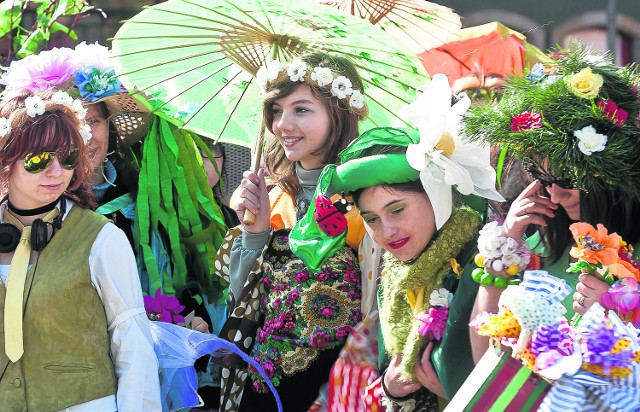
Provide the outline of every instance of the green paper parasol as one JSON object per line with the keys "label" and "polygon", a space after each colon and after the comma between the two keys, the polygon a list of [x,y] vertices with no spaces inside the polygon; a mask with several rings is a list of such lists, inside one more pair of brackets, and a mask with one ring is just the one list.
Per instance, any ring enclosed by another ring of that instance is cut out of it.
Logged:
{"label": "green paper parasol", "polygon": [[261,99],[255,75],[264,62],[273,59],[287,61],[307,52],[323,51],[351,58],[365,84],[364,92],[370,115],[360,126],[362,131],[373,127],[405,124],[395,115],[401,107],[415,98],[415,88],[427,81],[428,77],[418,58],[400,42],[366,21],[311,2],[287,0],[245,0],[241,1],[217,0],[200,3],[186,0],[171,0],[148,8],[123,24],[113,40],[113,51],[116,69],[123,84],[130,90],[136,90],[154,113],[182,124],[185,128],[212,139],[253,148],[262,124]]}

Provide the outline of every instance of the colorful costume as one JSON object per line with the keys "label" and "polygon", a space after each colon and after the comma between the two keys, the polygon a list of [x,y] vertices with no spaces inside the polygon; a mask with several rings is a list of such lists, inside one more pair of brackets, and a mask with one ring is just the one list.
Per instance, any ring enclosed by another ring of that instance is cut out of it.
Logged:
{"label": "colorful costume", "polygon": [[[279,391],[285,410],[299,410],[310,406],[317,395],[320,385],[328,379],[329,371],[351,329],[362,319],[361,306],[361,281],[357,254],[347,244],[318,271],[310,271],[300,259],[291,253],[288,241],[289,228],[295,223],[296,210],[294,204],[306,199],[294,199],[279,188],[274,188],[270,194],[273,232],[257,234],[243,233],[237,228],[231,230],[220,248],[216,264],[217,270],[231,285],[235,308],[223,331],[230,334],[226,338],[251,351],[252,357],[259,361]],[[239,403],[241,410],[246,407],[231,387],[244,388],[245,393],[240,395],[256,402],[271,402],[268,396],[247,395],[247,391],[265,392],[264,382],[250,369],[250,379],[244,372],[224,370],[221,408],[233,411]],[[298,166],[297,170],[303,186],[314,187],[321,170],[307,171]],[[349,231],[353,234],[363,233],[361,220],[354,210],[348,213]],[[248,320],[254,328],[245,329]]]}
{"label": "colorful costume", "polygon": [[[451,93],[446,77],[437,75],[426,88],[423,98],[406,109],[406,116],[421,130],[385,128],[374,129],[364,133],[340,154],[341,165],[328,165],[320,178],[321,185],[329,184],[337,191],[348,193],[371,186],[395,184],[420,180],[432,204],[438,235],[414,263],[407,264],[385,254],[381,276],[380,326],[384,343],[380,348],[380,355],[387,353],[392,356],[403,353],[402,368],[407,379],[412,379],[419,355],[429,340],[442,340],[432,353],[432,361],[447,396],[452,397],[473,367],[467,326],[477,287],[468,279],[460,280],[454,273],[459,272],[458,263],[467,264],[476,248],[473,240],[482,220],[481,215],[485,210],[484,202],[480,202],[479,212],[466,208],[454,208],[451,186],[455,184],[460,193],[501,200],[494,187],[495,175],[488,162],[488,151],[466,144],[455,137],[456,118],[468,107],[468,98],[451,107]],[[381,396],[374,383],[370,388],[345,389],[337,369],[332,374],[328,410],[340,410],[341,400],[346,394],[361,401],[353,401],[353,410],[362,411],[380,407],[372,405],[370,399]],[[441,317],[431,332],[439,337],[425,338],[420,332],[421,322],[413,318],[425,311],[431,315],[430,296],[443,287],[454,295],[444,327]],[[344,371],[350,362],[359,371],[372,360],[371,343],[375,337],[370,334],[353,335],[336,367]],[[402,402],[404,410],[430,410],[438,408],[434,398],[420,391]],[[299,244],[304,245],[306,235],[301,234]],[[370,354],[355,354],[368,349]],[[364,323],[375,324],[369,318]],[[456,372],[450,372],[454,363]]]}
{"label": "colorful costume", "polygon": [[[66,408],[70,411],[160,410],[156,357],[154,353],[133,256],[123,233],[99,215],[72,205],[63,222],[62,227],[43,251],[37,264],[29,271],[34,279],[25,313],[25,356],[17,363],[11,364],[4,354],[0,354],[2,365],[10,364],[0,381],[0,405],[13,405],[35,410],[57,410]],[[57,264],[61,259],[66,262],[86,262],[84,266],[79,263],[78,271],[62,270],[66,276],[50,279],[49,272],[58,271]],[[53,301],[58,302],[55,314],[61,318],[54,322],[60,327],[51,329],[50,306]],[[0,293],[4,294],[4,278],[8,271],[8,265],[3,265],[0,269],[4,275]],[[105,362],[111,370],[95,366]],[[87,356],[81,356],[77,351],[88,350]],[[95,345],[95,351],[86,345],[91,342]],[[90,360],[98,354],[99,362]],[[0,211],[4,215],[5,203]],[[84,258],[71,255],[84,254]],[[39,347],[30,347],[30,342]],[[91,309],[85,306],[91,302]],[[51,333],[60,334],[56,338]]]}

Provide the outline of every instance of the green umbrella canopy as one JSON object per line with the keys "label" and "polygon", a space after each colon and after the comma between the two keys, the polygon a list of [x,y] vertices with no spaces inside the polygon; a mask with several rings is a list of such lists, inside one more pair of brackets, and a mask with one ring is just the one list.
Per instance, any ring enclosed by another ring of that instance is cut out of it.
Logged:
{"label": "green umbrella canopy", "polygon": [[206,137],[252,148],[260,130],[262,115],[261,95],[255,77],[260,66],[272,59],[288,61],[307,52],[322,51],[351,58],[364,82],[364,92],[370,115],[360,126],[363,131],[373,127],[405,124],[395,115],[401,107],[415,99],[415,88],[428,81],[428,76],[417,57],[400,42],[368,22],[327,7],[300,0],[214,0],[200,3],[186,0],[170,0],[148,8],[124,23],[113,40],[113,52],[116,69],[123,84],[130,90],[136,90],[152,111],[162,116],[181,123],[184,127]]}

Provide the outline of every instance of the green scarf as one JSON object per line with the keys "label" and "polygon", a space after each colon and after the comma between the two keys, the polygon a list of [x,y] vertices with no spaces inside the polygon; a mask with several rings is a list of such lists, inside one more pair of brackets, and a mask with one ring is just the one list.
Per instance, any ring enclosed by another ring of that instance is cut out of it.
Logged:
{"label": "green scarf", "polygon": [[407,265],[386,252],[384,257],[385,273],[382,277],[382,295],[380,307],[380,318],[381,328],[387,352],[392,356],[402,353],[403,357],[401,366],[405,377],[410,380],[415,380],[415,366],[420,352],[428,342],[418,331],[421,322],[414,319],[414,315],[427,310],[431,293],[441,287],[443,277],[451,271],[453,261],[467,243],[473,239],[482,223],[480,215],[469,208],[463,207],[456,211],[439,232],[438,236],[416,261]]}

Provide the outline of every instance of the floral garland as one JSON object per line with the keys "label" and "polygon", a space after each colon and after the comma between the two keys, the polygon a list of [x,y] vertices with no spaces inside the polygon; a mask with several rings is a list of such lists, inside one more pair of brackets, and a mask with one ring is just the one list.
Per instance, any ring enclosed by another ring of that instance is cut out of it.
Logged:
{"label": "floral garland", "polygon": [[[80,134],[85,144],[91,139],[92,135],[90,126],[84,122],[87,112],[82,103],[79,99],[74,99],[67,93],[63,91],[58,91],[47,101],[38,96],[31,96],[26,98],[24,102],[27,115],[32,118],[43,115],[47,109],[47,102],[58,105],[63,105],[69,107],[75,114],[77,118],[81,121]],[[0,138],[5,138],[12,132],[12,123],[10,118],[0,117]]]}
{"label": "floral garland", "polygon": [[[404,376],[413,381],[415,372],[415,363],[418,358],[419,352],[425,345],[429,338],[436,338],[443,333],[437,325],[431,329],[432,334],[422,335],[419,329],[425,330],[424,323],[421,319],[415,319],[413,314],[433,309],[441,311],[437,306],[443,306],[448,299],[448,294],[438,292],[445,275],[451,271],[451,259],[456,257],[465,245],[472,240],[481,224],[480,216],[473,210],[463,207],[456,211],[438,233],[437,237],[422,255],[413,264],[406,264],[398,260],[388,253],[384,257],[385,270],[382,277],[382,301],[380,309],[380,318],[381,328],[388,353],[392,356],[403,353],[402,366]],[[424,302],[419,298],[412,304],[407,295],[430,297],[435,292],[434,307],[423,308]],[[435,323],[442,323],[441,315]]]}
{"label": "floral garland", "polygon": [[640,169],[636,166],[640,148],[637,137],[639,131],[640,95],[639,91],[640,77],[635,66],[617,67],[609,55],[595,55],[585,48],[575,45],[569,49],[553,54],[547,62],[535,64],[530,73],[508,79],[499,102],[470,108],[463,118],[463,132],[472,140],[481,140],[513,151],[514,155],[536,169],[545,164],[544,169],[553,176],[568,179],[571,185],[584,191],[604,191],[619,190],[631,199],[640,199]]}
{"label": "floral garland", "polygon": [[298,82],[315,83],[321,88],[329,88],[331,95],[341,99],[347,99],[348,105],[355,109],[362,109],[365,104],[363,93],[357,89],[353,89],[353,85],[350,79],[343,75],[334,74],[330,68],[319,66],[311,68],[303,60],[296,59],[286,65],[277,60],[268,61],[265,66],[261,66],[256,75],[257,81],[263,95],[266,91],[266,88],[269,82],[277,79],[281,71],[286,71],[292,83]]}

